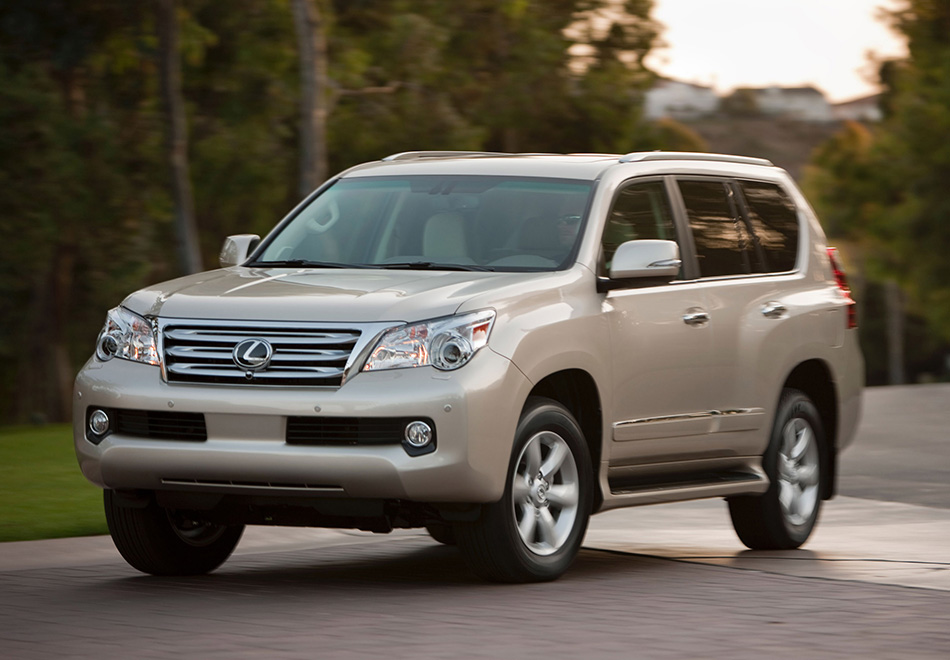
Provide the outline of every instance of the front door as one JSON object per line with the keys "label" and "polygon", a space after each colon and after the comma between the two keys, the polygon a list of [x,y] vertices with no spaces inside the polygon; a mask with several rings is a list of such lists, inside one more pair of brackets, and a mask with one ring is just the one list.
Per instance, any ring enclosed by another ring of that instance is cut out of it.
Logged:
{"label": "front door", "polygon": [[[612,440],[609,460],[612,468],[702,457],[706,454],[703,441],[710,426],[711,371],[710,367],[711,333],[705,317],[707,304],[704,293],[692,282],[685,280],[683,268],[680,275],[669,284],[609,291],[604,298],[605,313],[609,321],[612,359]],[[602,242],[605,274],[618,245],[629,240],[646,239],[678,240],[667,188],[663,179],[633,181],[618,192],[606,224]]]}

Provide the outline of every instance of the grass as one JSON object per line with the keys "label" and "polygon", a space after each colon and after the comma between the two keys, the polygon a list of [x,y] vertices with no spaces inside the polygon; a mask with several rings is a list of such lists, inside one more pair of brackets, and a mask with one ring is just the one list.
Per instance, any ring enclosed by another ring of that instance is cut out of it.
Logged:
{"label": "grass", "polygon": [[15,427],[0,429],[0,542],[105,534],[107,529],[103,511],[101,490],[87,481],[80,472],[73,447],[71,426],[65,424],[36,427]]}

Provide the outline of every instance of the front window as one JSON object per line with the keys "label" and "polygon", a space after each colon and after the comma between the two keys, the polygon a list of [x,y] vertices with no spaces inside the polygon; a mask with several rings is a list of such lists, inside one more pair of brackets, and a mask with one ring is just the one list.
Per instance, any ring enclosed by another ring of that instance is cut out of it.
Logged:
{"label": "front window", "polygon": [[[677,240],[672,211],[663,181],[636,182],[620,190],[609,213],[602,238],[603,274],[608,274],[615,253],[621,244],[628,241],[646,239]],[[683,277],[681,268],[679,277]]]}
{"label": "front window", "polygon": [[576,253],[592,185],[588,182],[559,179],[523,178],[491,176],[414,176],[341,179],[309,204],[269,242],[252,265],[403,268],[514,271],[554,270],[568,266]]}

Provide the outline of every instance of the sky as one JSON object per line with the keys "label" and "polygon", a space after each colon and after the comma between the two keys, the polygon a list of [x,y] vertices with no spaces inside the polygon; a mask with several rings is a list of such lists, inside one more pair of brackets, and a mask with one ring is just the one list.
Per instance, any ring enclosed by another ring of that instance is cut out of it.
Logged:
{"label": "sky", "polygon": [[869,60],[870,52],[880,58],[899,56],[906,52],[904,41],[876,16],[880,8],[895,7],[900,0],[654,0],[653,17],[666,26],[660,35],[667,47],[654,49],[647,61],[652,69],[665,77],[713,87],[720,93],[727,93],[736,87],[793,86],[813,85],[823,91],[831,102],[840,102],[876,93],[875,67]]}

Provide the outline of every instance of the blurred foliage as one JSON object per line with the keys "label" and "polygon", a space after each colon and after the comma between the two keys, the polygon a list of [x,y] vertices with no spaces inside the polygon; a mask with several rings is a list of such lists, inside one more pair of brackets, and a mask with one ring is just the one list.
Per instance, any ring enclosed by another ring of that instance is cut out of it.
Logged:
{"label": "blurred foliage", "polygon": [[[160,109],[154,3],[119,0],[0,0],[0,186],[0,363],[0,424],[68,418],[73,375],[90,352],[106,311],[129,292],[148,283],[176,276],[169,172],[162,147],[165,130]],[[650,17],[651,0],[472,0],[461,4],[432,0],[317,0],[328,24],[331,111],[328,137],[331,172],[403,150],[610,151],[704,146],[682,126],[649,124],[642,119],[642,96],[654,77],[642,64],[659,31]],[[178,9],[184,88],[190,132],[189,157],[203,259],[214,264],[222,238],[231,233],[265,233],[297,202],[299,66],[290,0],[179,0]]]}
{"label": "blurred foliage", "polygon": [[644,138],[650,143],[649,148],[661,150],[692,152],[710,152],[709,143],[693,128],[671,118],[663,117],[654,122],[644,133]]}
{"label": "blurred foliage", "polygon": [[720,101],[720,111],[728,116],[737,117],[753,117],[761,115],[761,110],[754,90],[746,88],[738,88]]}
{"label": "blurred foliage", "polygon": [[[861,262],[863,272],[872,287],[889,278],[899,282],[908,297],[910,317],[926,320],[932,344],[937,339],[950,342],[950,196],[946,192],[950,174],[950,33],[950,0],[904,0],[900,8],[884,15],[895,29],[907,38],[909,53],[907,60],[886,62],[881,67],[883,122],[871,128],[849,122],[837,136],[817,150],[805,178],[805,188],[833,237],[847,240],[854,246],[852,258]],[[915,340],[912,352],[921,346]]]}

